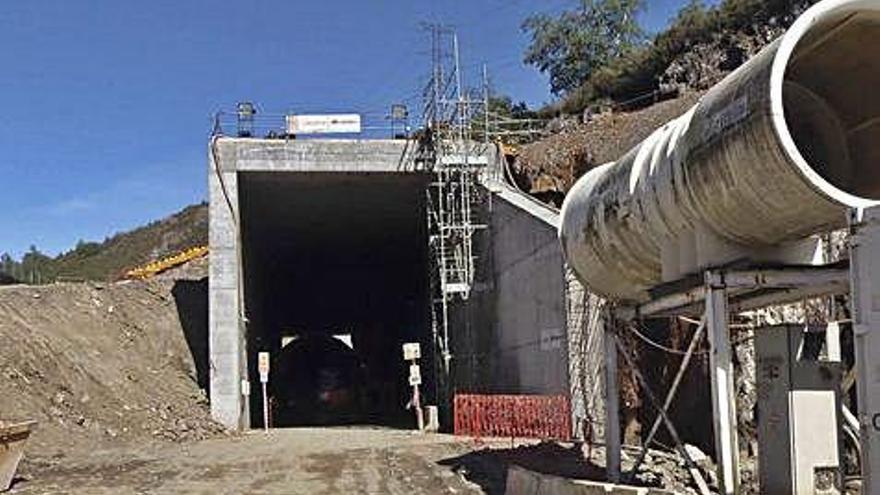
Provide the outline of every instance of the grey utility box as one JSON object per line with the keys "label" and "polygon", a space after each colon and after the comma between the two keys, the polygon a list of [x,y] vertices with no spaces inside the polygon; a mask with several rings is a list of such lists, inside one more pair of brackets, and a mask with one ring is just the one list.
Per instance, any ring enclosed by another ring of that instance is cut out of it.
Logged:
{"label": "grey utility box", "polygon": [[761,494],[825,495],[842,493],[840,399],[841,369],[837,331],[810,331],[802,325],[782,325],[756,329],[755,345],[756,361],[759,480]]}

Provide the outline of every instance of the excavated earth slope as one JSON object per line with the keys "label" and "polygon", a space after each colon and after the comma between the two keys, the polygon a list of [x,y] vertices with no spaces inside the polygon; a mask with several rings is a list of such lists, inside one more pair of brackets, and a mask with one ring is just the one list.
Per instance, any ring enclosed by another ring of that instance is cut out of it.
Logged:
{"label": "excavated earth slope", "polygon": [[567,126],[559,133],[525,147],[515,162],[514,171],[520,185],[530,193],[541,195],[550,192],[565,193],[581,175],[593,167],[616,160],[669,121],[683,114],[697,102],[701,93],[689,92],[676,99],[665,101],[638,111],[623,113],[606,113],[597,115],[588,123]]}
{"label": "excavated earth slope", "polygon": [[112,284],[59,284],[48,286],[0,286],[0,418],[7,420],[37,420],[39,424],[28,449],[31,454],[46,455],[100,445],[130,442],[201,439],[224,431],[209,418],[208,401],[202,388],[207,375],[207,299],[205,293],[206,278],[160,279],[152,281],[131,281]]}

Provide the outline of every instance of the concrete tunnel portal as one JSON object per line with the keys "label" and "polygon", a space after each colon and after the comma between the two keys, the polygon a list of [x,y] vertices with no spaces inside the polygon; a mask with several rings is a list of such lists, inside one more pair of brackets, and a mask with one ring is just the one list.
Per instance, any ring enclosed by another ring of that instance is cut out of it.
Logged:
{"label": "concrete tunnel portal", "polygon": [[[400,356],[401,343],[413,341],[429,344],[430,308],[425,195],[429,174],[240,172],[238,180],[241,222],[244,305],[249,322],[246,342],[251,383],[259,383],[256,352],[269,351],[273,357],[270,383],[273,423],[277,426],[356,423],[403,425],[412,418],[403,408],[409,397],[404,364]],[[249,405],[253,426],[262,424],[261,396],[252,393]],[[426,381],[432,373],[424,369]]]}
{"label": "concrete tunnel portal", "polygon": [[428,189],[436,177],[416,159],[412,143],[402,140],[213,138],[207,163],[210,201],[209,354],[210,405],[212,417],[233,430],[263,425],[257,352],[268,351],[272,356],[269,386],[273,426],[367,424],[412,428],[415,415],[405,409],[411,394],[401,343],[421,342],[422,403],[440,406],[441,427],[449,427],[450,395],[458,392],[483,393],[568,394],[568,345],[537,344],[567,332],[569,299],[576,300],[578,292],[566,278],[555,226],[555,213],[511,188],[499,186],[479,212],[487,223],[476,247],[478,267],[469,301],[450,305],[447,323],[452,356],[449,373],[437,381],[434,339],[435,300],[428,227]]}
{"label": "concrete tunnel portal", "polygon": [[208,161],[210,244],[209,314],[210,397],[212,417],[234,430],[264,426],[257,353],[268,350],[272,359],[268,386],[272,426],[367,424],[410,427],[415,418],[404,407],[411,396],[400,344],[413,341],[422,343],[423,401],[434,401],[431,308],[426,193],[432,175],[415,167],[410,144],[403,140],[307,139],[299,140],[217,137],[210,142]]}

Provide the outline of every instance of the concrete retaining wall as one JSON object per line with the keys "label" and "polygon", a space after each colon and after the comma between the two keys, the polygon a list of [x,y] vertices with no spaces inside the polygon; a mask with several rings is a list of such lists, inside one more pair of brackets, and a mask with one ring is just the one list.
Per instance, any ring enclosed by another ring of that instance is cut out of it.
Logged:
{"label": "concrete retaining wall", "polygon": [[652,488],[646,488],[582,480],[576,480],[538,473],[516,466],[511,466],[508,471],[505,494],[510,495],[647,495],[673,495],[674,492]]}
{"label": "concrete retaining wall", "polygon": [[598,319],[603,301],[586,291],[566,266],[557,234],[558,212],[498,180],[485,180],[487,198],[480,213],[480,220],[488,224],[488,229],[477,238],[476,287],[470,301],[456,306],[453,315],[455,370],[455,383],[459,391],[478,393],[545,394],[568,394],[572,400],[573,423],[576,437],[591,433],[594,439],[601,438],[603,430],[604,404],[602,382],[604,357],[602,329]]}
{"label": "concrete retaining wall", "polygon": [[525,203],[510,194],[497,194],[494,199],[489,225],[492,247],[492,273],[495,296],[495,346],[497,357],[493,364],[493,375],[496,379],[495,388],[500,391],[530,394],[568,394],[568,363],[566,329],[566,291],[564,261],[555,226],[555,214],[541,205]]}

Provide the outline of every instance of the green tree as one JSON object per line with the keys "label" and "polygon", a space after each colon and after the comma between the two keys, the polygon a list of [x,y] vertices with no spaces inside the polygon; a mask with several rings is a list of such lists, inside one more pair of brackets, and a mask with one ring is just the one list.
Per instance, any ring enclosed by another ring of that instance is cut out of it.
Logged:
{"label": "green tree", "polygon": [[81,239],[77,243],[75,249],[68,254],[82,258],[93,256],[97,254],[101,251],[101,244],[94,242],[88,242]]}
{"label": "green tree", "polygon": [[603,66],[641,44],[645,39],[645,35],[636,18],[644,4],[644,0],[580,0],[580,6],[575,10],[565,11],[557,17],[541,14],[531,16],[524,21],[522,28],[532,38],[524,56],[524,62],[533,66],[550,77],[551,92],[562,95],[578,87],[589,79],[596,68]]}
{"label": "green tree", "polygon": [[14,272],[16,271],[16,267],[17,263],[8,253],[3,253],[0,257],[0,272],[14,278]]}
{"label": "green tree", "polygon": [[522,101],[515,103],[511,97],[506,95],[492,96],[489,99],[489,109],[490,113],[498,116],[516,119],[527,119],[536,117],[535,112],[529,109],[526,103]]}
{"label": "green tree", "polygon": [[29,250],[22,258],[21,265],[21,278],[25,283],[36,284],[48,283],[52,278],[52,267],[53,259],[39,251],[36,246],[32,245]]}

